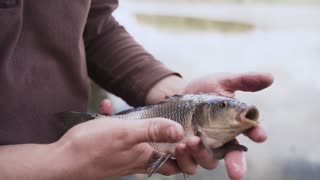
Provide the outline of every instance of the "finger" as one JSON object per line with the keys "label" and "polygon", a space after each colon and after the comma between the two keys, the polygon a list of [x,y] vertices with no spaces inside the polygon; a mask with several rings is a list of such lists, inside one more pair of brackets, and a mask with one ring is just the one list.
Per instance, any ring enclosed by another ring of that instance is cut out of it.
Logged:
{"label": "finger", "polygon": [[229,75],[225,76],[219,80],[220,83],[223,89],[231,93],[233,93],[238,90],[245,91],[253,92],[261,90],[270,86],[273,82],[273,76],[269,73],[243,73],[241,74],[237,74]]}
{"label": "finger", "polygon": [[[236,151],[227,152],[227,153],[224,159],[225,159],[225,163],[228,174],[231,179],[236,180],[241,179],[244,175],[246,172],[246,162],[244,156],[244,152],[242,151],[238,151],[234,150]],[[235,139],[231,141],[236,144],[240,144],[239,143],[237,139]]]}
{"label": "finger", "polygon": [[186,142],[188,149],[192,150],[191,151],[191,155],[192,155],[194,160],[204,168],[210,170],[217,168],[218,162],[215,158],[214,160],[213,154],[212,154],[205,149],[201,143],[200,138],[196,137],[191,137],[193,138],[188,139],[187,144]]}
{"label": "finger", "polygon": [[187,150],[186,144],[178,144],[176,148],[176,159],[179,166],[182,172],[187,173],[185,174],[191,175],[195,174],[197,171],[197,164],[192,157],[191,152]]}
{"label": "finger", "polygon": [[259,126],[250,129],[245,132],[244,131],[244,135],[248,136],[250,139],[256,142],[263,142],[267,140],[267,134],[262,124],[257,125]]}
{"label": "finger", "polygon": [[228,152],[225,157],[225,163],[228,175],[233,180],[238,180],[242,178],[245,175],[247,168],[246,162],[244,156],[244,152],[240,151],[231,151],[233,152]]}
{"label": "finger", "polygon": [[112,114],[112,104],[111,100],[107,99],[104,99],[100,104],[99,108],[99,112],[103,114]]}
{"label": "finger", "polygon": [[117,133],[123,134],[127,134],[127,138],[126,138],[131,144],[132,145],[144,142],[168,142],[168,143],[172,142],[176,142],[181,141],[184,135],[184,131],[181,125],[171,120],[162,118],[154,118],[152,119],[148,119],[136,121],[137,120],[131,120],[133,121],[128,120],[123,122],[122,126],[122,130],[117,131]]}

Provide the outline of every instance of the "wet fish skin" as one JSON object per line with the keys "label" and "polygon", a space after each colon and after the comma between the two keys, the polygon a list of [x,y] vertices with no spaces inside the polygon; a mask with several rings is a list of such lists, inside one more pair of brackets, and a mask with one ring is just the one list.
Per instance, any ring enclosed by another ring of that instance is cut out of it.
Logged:
{"label": "wet fish skin", "polygon": [[[60,117],[65,121],[65,126],[67,129],[79,123],[94,119],[105,118],[114,118],[136,120],[140,120],[159,117],[167,118],[175,121],[181,124],[185,131],[185,137],[183,141],[187,140],[187,137],[195,135],[201,138],[203,146],[209,151],[213,151],[214,156],[217,160],[223,158],[226,151],[235,149],[240,150],[246,150],[246,147],[229,143],[227,143],[246,130],[258,124],[259,113],[256,107],[248,105],[236,99],[212,94],[187,94],[170,97],[165,101],[161,103],[149,106],[130,109],[113,115],[104,115],[97,113],[88,113],[70,112],[60,113]],[[167,159],[175,156],[176,143],[157,143],[151,142],[150,145],[154,147],[157,151],[153,159],[151,158],[149,170],[149,176],[156,172]]]}

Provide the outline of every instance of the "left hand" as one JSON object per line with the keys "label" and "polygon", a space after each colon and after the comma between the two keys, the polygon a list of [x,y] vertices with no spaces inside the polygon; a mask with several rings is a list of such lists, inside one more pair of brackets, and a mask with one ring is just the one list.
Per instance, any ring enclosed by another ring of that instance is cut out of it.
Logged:
{"label": "left hand", "polygon": [[[271,74],[265,73],[245,73],[241,74],[218,74],[205,76],[194,80],[187,84],[182,94],[193,93],[197,93],[201,92],[206,93],[216,93],[223,96],[234,97],[236,90],[251,92],[259,91],[269,86],[273,83],[273,78]],[[186,145],[182,144],[178,145],[176,151],[176,157],[179,165],[183,172],[194,174],[197,168],[197,163],[207,169],[214,169],[217,165],[217,161],[213,159],[201,145],[199,137],[192,137],[187,141]],[[240,179],[246,174],[246,163],[243,152],[239,151],[234,151],[226,154],[225,161],[226,167],[228,174],[231,179]],[[263,142],[267,139],[267,135],[265,131],[260,125],[244,133],[247,136],[252,140],[256,142]]]}

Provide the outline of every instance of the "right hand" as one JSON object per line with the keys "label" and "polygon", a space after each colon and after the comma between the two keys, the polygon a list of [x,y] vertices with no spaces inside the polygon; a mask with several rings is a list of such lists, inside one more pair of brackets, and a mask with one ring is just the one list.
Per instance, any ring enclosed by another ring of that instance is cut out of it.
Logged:
{"label": "right hand", "polygon": [[[102,179],[107,177],[122,176],[139,173],[147,173],[147,165],[154,149],[146,142],[166,142],[171,143],[180,141],[183,137],[184,133],[183,128],[177,123],[168,119],[158,118],[143,120],[139,121],[135,120],[124,120],[109,118],[104,118],[80,124],[69,130],[57,143],[66,149],[62,163],[66,166],[66,170],[71,179]],[[169,161],[169,163],[165,163],[165,167],[160,169],[158,173],[165,175],[172,175],[180,172],[178,166],[173,161]]]}

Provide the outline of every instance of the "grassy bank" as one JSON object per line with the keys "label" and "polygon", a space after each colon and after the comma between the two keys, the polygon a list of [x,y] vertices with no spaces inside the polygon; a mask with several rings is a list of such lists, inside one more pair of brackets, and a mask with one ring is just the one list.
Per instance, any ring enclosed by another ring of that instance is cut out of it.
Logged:
{"label": "grassy bank", "polygon": [[140,14],[136,14],[135,16],[138,22],[138,23],[153,26],[159,29],[166,30],[173,30],[196,31],[217,31],[226,33],[241,32],[247,32],[253,30],[254,26],[248,23],[218,20],[207,19],[190,17],[185,17],[165,15],[158,15]]}

